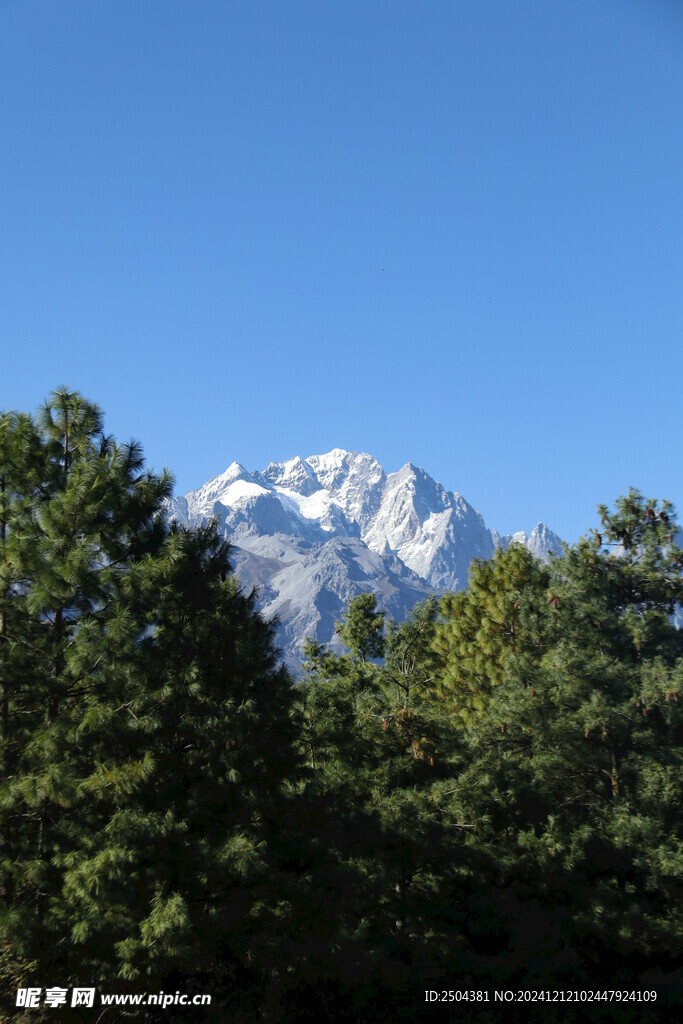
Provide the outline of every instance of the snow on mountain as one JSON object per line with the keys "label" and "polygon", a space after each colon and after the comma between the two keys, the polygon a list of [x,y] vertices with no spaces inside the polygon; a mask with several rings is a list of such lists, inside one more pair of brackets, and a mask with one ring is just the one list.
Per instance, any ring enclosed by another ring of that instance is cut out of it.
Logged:
{"label": "snow on mountain", "polygon": [[195,491],[187,495],[189,512],[194,515],[210,515],[212,509],[217,501],[228,508],[244,497],[253,497],[259,494],[266,493],[267,489],[257,483],[252,476],[240,463],[233,462],[222,475],[214,478]]}
{"label": "snow on mountain", "polygon": [[351,519],[358,523],[362,533],[367,531],[368,526],[373,520],[379,509],[386,478],[384,471],[375,458],[367,454],[346,451],[342,449],[335,449],[325,455],[310,456],[306,461],[315,474],[320,486],[333,495]]}
{"label": "snow on mountain", "polygon": [[309,463],[298,456],[283,463],[271,463],[263,473],[258,475],[269,485],[275,486],[279,489],[292,490],[305,496],[309,496],[322,487]]}
{"label": "snow on mountain", "polygon": [[327,453],[270,464],[264,471],[250,473],[237,462],[196,490],[168,502],[169,516],[191,527],[216,517],[222,534],[232,543],[235,569],[245,587],[258,587],[260,611],[279,620],[278,639],[289,667],[298,670],[303,640],[310,635],[320,642],[335,643],[334,622],[343,616],[349,600],[365,590],[377,593],[380,606],[400,621],[416,602],[431,594],[465,587],[471,559],[491,557],[495,548],[521,542],[539,557],[547,557],[550,550],[561,551],[561,540],[540,522],[530,534],[499,535],[488,530],[481,515],[460,494],[447,491],[422,469],[410,463],[388,476],[372,455],[335,449]]}
{"label": "snow on mountain", "polygon": [[487,558],[493,555],[493,542],[481,516],[459,494],[447,492],[423,470],[407,463],[402,469],[386,478],[379,510],[367,531],[362,535],[369,547],[381,553],[389,551],[395,552],[407,566],[430,583],[437,590],[460,589],[467,585],[467,569],[472,558]]}
{"label": "snow on mountain", "polygon": [[491,531],[495,548],[502,547],[505,551],[511,543],[522,544],[538,558],[545,559],[552,554],[558,555],[562,554],[562,539],[544,524],[544,523],[539,522],[529,535],[522,531],[502,536],[495,530]]}

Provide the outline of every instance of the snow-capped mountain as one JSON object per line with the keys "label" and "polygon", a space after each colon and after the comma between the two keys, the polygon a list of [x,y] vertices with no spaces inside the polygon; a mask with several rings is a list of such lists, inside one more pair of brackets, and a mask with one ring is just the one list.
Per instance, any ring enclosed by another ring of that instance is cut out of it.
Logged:
{"label": "snow-capped mountain", "polygon": [[524,546],[538,558],[543,559],[548,557],[550,553],[561,554],[562,550],[562,540],[543,523],[539,522],[529,535],[522,531],[511,534],[500,536],[496,530],[492,530],[492,536],[495,547],[501,547],[505,550],[514,542]]}
{"label": "snow-capped mountain", "polygon": [[402,619],[416,602],[433,593],[465,588],[471,559],[492,557],[495,547],[521,542],[540,558],[561,550],[561,539],[540,522],[528,536],[524,533],[502,536],[488,530],[481,515],[461,495],[447,490],[411,462],[388,476],[372,455],[336,449],[328,453],[271,464],[262,472],[249,472],[237,462],[196,490],[169,501],[170,516],[187,525],[197,525],[215,516],[222,532],[232,543],[235,568],[245,587],[257,586],[262,614],[279,619],[279,640],[287,665],[297,670],[303,641],[309,635],[321,642],[335,643],[334,623],[342,616],[350,598],[371,589],[392,618]]}

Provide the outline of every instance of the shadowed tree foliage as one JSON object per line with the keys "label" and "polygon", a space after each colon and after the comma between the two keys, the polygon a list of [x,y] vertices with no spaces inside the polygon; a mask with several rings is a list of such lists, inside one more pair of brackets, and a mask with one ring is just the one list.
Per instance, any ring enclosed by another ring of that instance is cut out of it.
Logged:
{"label": "shadowed tree foliage", "polygon": [[352,658],[357,659],[363,662],[382,657],[384,652],[384,638],[383,634],[385,613],[376,608],[376,596],[371,593],[363,593],[350,601],[345,619],[336,623],[336,631],[344,645],[348,648]]}
{"label": "shadowed tree foliage", "polygon": [[[338,1015],[358,997],[358,986],[364,986],[362,1007],[338,1019],[361,1020],[371,1013],[376,1020],[415,1018],[414,978],[428,966],[438,974],[450,961],[460,933],[452,928],[452,910],[442,894],[459,870],[465,886],[473,866],[461,857],[464,828],[453,807],[450,781],[461,755],[457,736],[439,708],[427,700],[439,665],[432,648],[436,619],[436,603],[433,599],[417,606],[404,624],[388,623],[385,634],[376,627],[383,622],[374,595],[364,595],[350,604],[347,622],[362,622],[365,628],[341,633],[350,647],[349,655],[338,656],[309,640],[305,648],[307,675],[300,686],[303,728],[302,752],[309,762],[308,798],[317,808],[317,822],[323,836],[319,878],[342,873],[346,876],[345,898],[338,905],[338,936],[344,936],[344,946],[323,966],[326,985],[336,991]],[[359,637],[373,636],[375,661],[362,660]],[[308,999],[316,995],[305,989]]]}
{"label": "shadowed tree foliage", "polygon": [[[679,692],[683,642],[670,617],[681,598],[681,552],[673,545],[673,510],[630,491],[612,513],[601,506],[602,527],[549,565],[528,574],[527,591],[514,601],[516,642],[509,627],[498,637],[490,626],[507,621],[500,613],[500,595],[490,588],[472,620],[470,601],[452,602],[444,606],[468,616],[463,627],[446,620],[438,649],[443,656],[443,638],[456,635],[462,660],[453,675],[466,684],[480,638],[490,637],[491,670],[483,675],[485,713],[468,719],[466,733],[472,760],[459,780],[465,808],[481,822],[476,839],[497,863],[490,887],[491,908],[481,927],[503,950],[523,952],[527,971],[535,966],[538,982],[556,972],[598,977],[610,971],[673,971],[683,939],[679,909],[682,892],[683,854],[680,813],[672,804],[673,791],[683,783]],[[504,597],[509,611],[514,590]]]}
{"label": "shadowed tree foliage", "polygon": [[538,611],[539,599],[548,586],[551,571],[521,545],[513,544],[506,550],[498,549],[491,560],[475,560],[470,569],[468,590],[446,595],[440,601],[440,618],[437,626],[434,647],[443,667],[433,691],[460,717],[465,727],[486,717],[494,690],[504,679],[510,657],[519,658],[523,651],[536,658],[542,653],[542,627]]}
{"label": "shadowed tree foliage", "polygon": [[[469,591],[422,604],[402,623],[387,622],[372,593],[355,598],[337,629],[348,655],[308,641],[304,677],[295,688],[277,663],[272,634],[231,572],[229,550],[212,525],[192,532],[167,524],[163,512],[170,479],[145,471],[139,447],[104,436],[100,410],[78,394],[60,389],[35,419],[17,413],[0,416],[0,1009],[10,1019],[17,985],[93,985],[112,992],[211,992],[214,1005],[192,1013],[193,1020],[253,1024],[319,1020],[387,1022],[441,1019],[423,990],[522,988],[658,988],[665,1017],[679,998],[683,845],[681,830],[683,641],[670,620],[683,592],[673,509],[630,491],[611,511],[601,506],[601,529],[544,566],[517,545],[473,566]],[[591,1019],[632,1020],[632,1010],[592,1004]],[[499,1020],[496,1011],[460,1004],[460,1019]],[[116,1008],[117,1020],[153,1021],[156,1010]],[[564,1020],[582,1020],[584,1007],[565,1006]],[[547,1008],[539,1003],[524,1018],[547,1021]],[[639,1021],[656,1020],[656,1011],[639,1003]],[[47,1019],[52,1011],[27,1011],[22,1019]]]}
{"label": "shadowed tree foliage", "polygon": [[286,815],[283,788],[296,774],[290,680],[276,665],[271,628],[261,620],[231,574],[228,549],[211,526],[194,533],[166,526],[162,511],[171,481],[145,471],[137,444],[119,445],[102,434],[100,409],[75,393],[56,391],[37,420],[8,414],[0,421],[0,702],[2,777],[0,781],[0,882],[3,900],[0,927],[8,955],[34,962],[38,984],[99,983],[114,991],[152,991],[167,985],[222,994],[238,992],[241,1003],[260,1005],[263,989],[283,967],[277,946],[283,879],[273,852]]}

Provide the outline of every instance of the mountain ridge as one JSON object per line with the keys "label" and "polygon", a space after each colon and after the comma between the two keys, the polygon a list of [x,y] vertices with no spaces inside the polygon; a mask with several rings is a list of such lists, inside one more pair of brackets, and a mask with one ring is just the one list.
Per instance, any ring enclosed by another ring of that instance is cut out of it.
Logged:
{"label": "mountain ridge", "polygon": [[520,542],[541,559],[561,549],[561,539],[541,522],[529,533],[502,534],[488,529],[481,513],[456,491],[448,491],[422,468],[410,462],[388,475],[373,455],[336,448],[327,453],[270,463],[263,471],[250,472],[237,461],[198,488],[168,501],[169,517],[191,527],[216,517],[220,533],[232,544],[235,569],[243,584],[257,588],[260,611],[268,618],[278,619],[278,638],[287,667],[298,672],[302,646],[307,635],[336,647],[335,622],[343,615],[349,600],[364,590],[374,590],[380,604],[393,618],[402,619],[419,599],[467,586],[467,571],[473,558],[491,558],[496,548]]}

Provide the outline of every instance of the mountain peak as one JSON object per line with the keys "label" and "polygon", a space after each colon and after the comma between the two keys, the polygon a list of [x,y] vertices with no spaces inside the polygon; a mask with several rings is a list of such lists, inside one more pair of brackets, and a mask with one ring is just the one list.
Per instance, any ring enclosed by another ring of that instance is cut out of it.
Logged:
{"label": "mountain peak", "polygon": [[538,522],[529,535],[523,531],[518,531],[513,534],[500,535],[496,529],[492,530],[492,538],[495,549],[501,547],[504,551],[513,543],[520,544],[527,548],[531,553],[541,560],[545,560],[552,554],[558,555],[562,553],[562,539],[556,534],[543,522]]}
{"label": "mountain peak", "polygon": [[347,458],[356,454],[358,454],[342,448],[335,448],[327,453],[309,456],[306,461],[310,462],[312,461],[323,468],[340,467]]}
{"label": "mountain peak", "polygon": [[482,517],[459,493],[448,491],[421,467],[409,462],[388,476],[376,458],[369,454],[336,447],[327,453],[272,462],[261,472],[249,473],[238,461],[189,495],[169,501],[169,514],[191,526],[217,515],[222,533],[232,542],[235,568],[244,585],[258,587],[263,614],[280,617],[280,636],[289,666],[297,670],[302,640],[309,634],[321,642],[334,642],[334,622],[342,616],[349,600],[363,591],[375,591],[381,604],[396,618],[405,617],[416,600],[427,594],[465,588],[471,559],[491,557],[495,548],[521,542],[538,557],[546,557],[549,550],[561,551],[561,540],[541,522],[531,532],[502,536],[488,530]]}
{"label": "mountain peak", "polygon": [[227,468],[222,475],[213,479],[216,481],[221,480],[227,484],[239,479],[251,479],[251,475],[241,463],[233,461]]}
{"label": "mountain peak", "polygon": [[264,472],[259,475],[262,480],[287,490],[292,490],[308,497],[321,487],[314,472],[308,462],[299,456],[293,458],[279,463],[271,462]]}

